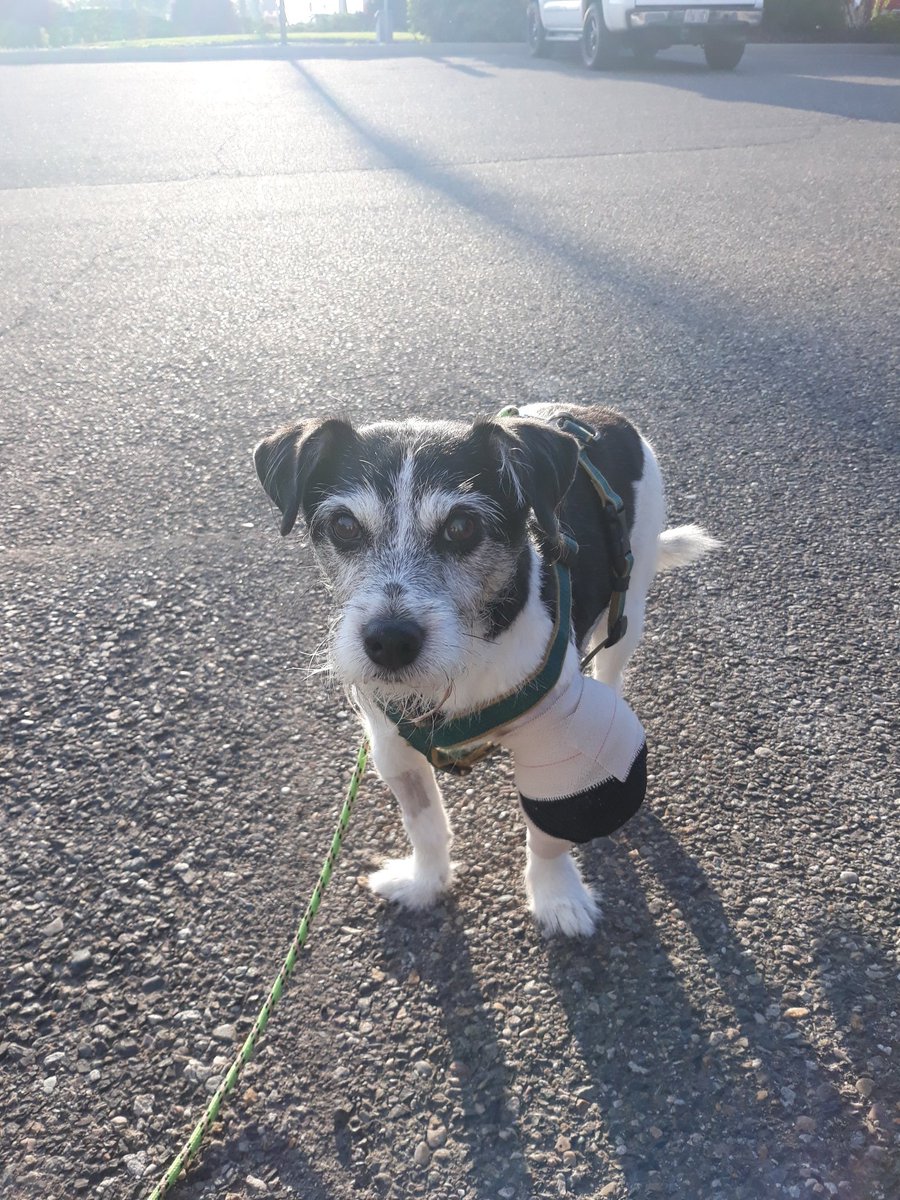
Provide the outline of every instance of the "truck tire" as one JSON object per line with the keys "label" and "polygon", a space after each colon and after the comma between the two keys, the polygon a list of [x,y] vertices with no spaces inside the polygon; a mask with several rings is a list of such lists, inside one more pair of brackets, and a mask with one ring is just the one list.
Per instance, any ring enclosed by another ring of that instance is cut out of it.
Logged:
{"label": "truck tire", "polygon": [[542,23],[539,5],[536,0],[532,0],[528,7],[526,19],[526,36],[530,52],[533,57],[546,57],[549,52],[545,30]]}
{"label": "truck tire", "polygon": [[582,59],[585,66],[592,70],[602,70],[611,66],[615,58],[616,47],[605,24],[600,3],[593,3],[587,8],[584,19],[581,42]]}
{"label": "truck tire", "polygon": [[704,43],[704,52],[707,64],[712,70],[733,70],[739,63],[744,53],[745,45],[743,38],[738,37],[728,38],[723,37],[711,39]]}

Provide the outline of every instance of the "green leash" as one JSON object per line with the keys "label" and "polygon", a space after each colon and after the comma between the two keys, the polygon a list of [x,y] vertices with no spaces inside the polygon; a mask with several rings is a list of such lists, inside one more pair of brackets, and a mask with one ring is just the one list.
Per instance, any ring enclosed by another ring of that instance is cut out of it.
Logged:
{"label": "green leash", "polygon": [[202,1141],[218,1115],[224,1099],[234,1087],[244,1066],[249,1060],[276,1004],[281,996],[286,982],[293,970],[300,950],[304,947],[312,921],[318,911],[323,893],[327,887],[340,852],[369,753],[368,739],[361,744],[331,844],[317,882],[284,962],[245,1042],[213,1096],[206,1110],[185,1144],[149,1196],[147,1200],[160,1200],[168,1194],[182,1173],[196,1155]]}

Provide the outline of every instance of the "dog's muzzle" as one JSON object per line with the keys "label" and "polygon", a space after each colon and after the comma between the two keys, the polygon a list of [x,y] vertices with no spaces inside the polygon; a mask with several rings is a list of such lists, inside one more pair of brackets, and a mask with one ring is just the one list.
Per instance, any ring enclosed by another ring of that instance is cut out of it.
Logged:
{"label": "dog's muzzle", "polygon": [[370,660],[378,666],[390,670],[399,670],[411,665],[419,655],[425,640],[425,632],[417,622],[404,618],[384,618],[369,621],[362,629],[363,646]]}

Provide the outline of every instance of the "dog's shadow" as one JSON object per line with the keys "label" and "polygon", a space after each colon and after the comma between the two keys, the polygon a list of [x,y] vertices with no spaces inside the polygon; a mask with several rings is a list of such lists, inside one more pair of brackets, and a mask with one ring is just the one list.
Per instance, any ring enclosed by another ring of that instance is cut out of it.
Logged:
{"label": "dog's shadow", "polygon": [[[765,979],[765,969],[745,950],[706,874],[658,819],[644,810],[611,845],[586,851],[587,875],[602,879],[605,918],[597,938],[587,943],[555,942],[548,947],[548,979],[555,987],[574,1042],[591,1075],[601,1119],[615,1148],[628,1195],[670,1194],[670,1182],[689,1171],[696,1194],[760,1197],[778,1194],[789,1182],[781,1160],[788,1145],[808,1160],[810,1180],[852,1179],[852,1197],[867,1195],[862,1168],[847,1165],[847,1138],[832,1139],[833,1122],[860,1126],[851,1100],[842,1094],[831,1064],[803,1032],[803,1023],[783,1016],[788,1010],[801,1011],[798,1001]],[[664,908],[681,928],[680,948],[672,936],[672,922],[657,920]],[[654,898],[647,899],[648,872],[652,874]],[[691,954],[678,955],[691,942]]]}
{"label": "dog's shadow", "polygon": [[[690,1179],[690,1195],[768,1200],[810,1180],[811,1195],[830,1193],[837,1182],[847,1200],[878,1195],[886,1164],[873,1156],[858,1100],[846,1083],[862,1073],[878,1039],[874,1030],[860,1034],[851,1004],[861,996],[834,992],[819,967],[844,955],[837,931],[812,930],[798,950],[806,964],[785,972],[785,946],[762,943],[730,915],[708,875],[659,819],[644,809],[618,836],[584,850],[585,873],[602,883],[604,919],[594,939],[542,941],[526,917],[503,928],[511,953],[494,967],[479,956],[470,907],[447,896],[432,913],[406,913],[390,905],[378,914],[380,954],[396,973],[416,971],[447,1037],[427,1104],[440,1112],[447,1092],[452,1138],[465,1146],[469,1188],[482,1200],[528,1200],[554,1186],[544,1166],[525,1157],[523,1107],[532,1105],[538,1067],[517,1055],[507,1058],[502,1007],[489,1003],[512,993],[511,962],[551,989],[567,1025],[570,1050],[559,1049],[590,1086],[578,1095],[592,1107],[586,1121],[599,1127],[609,1152],[603,1164],[592,1135],[580,1139],[580,1176],[571,1182],[577,1194],[594,1194],[618,1176],[619,1192],[636,1200],[673,1194],[674,1181]],[[537,1091],[556,1087],[560,1080],[541,1076]]]}
{"label": "dog's shadow", "polygon": [[448,895],[431,914],[405,913],[393,906],[382,913],[380,940],[384,958],[409,961],[413,945],[416,968],[423,984],[429,987],[440,1009],[451,1056],[447,1066],[446,1082],[440,1085],[456,1108],[462,1108],[462,1123],[454,1122],[453,1139],[466,1144],[470,1183],[483,1200],[496,1200],[500,1196],[513,1196],[518,1200],[528,1200],[535,1193],[518,1134],[518,1107],[514,1075],[505,1058],[500,1039],[502,1020],[492,1008],[485,990],[493,980],[476,978],[465,924],[470,915]]}

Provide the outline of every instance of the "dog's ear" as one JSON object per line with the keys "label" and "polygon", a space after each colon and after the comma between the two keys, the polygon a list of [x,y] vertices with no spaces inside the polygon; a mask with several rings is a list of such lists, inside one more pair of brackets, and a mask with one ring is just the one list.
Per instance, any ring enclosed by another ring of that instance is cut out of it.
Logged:
{"label": "dog's ear", "polygon": [[280,530],[282,536],[289,534],[293,528],[314,474],[321,474],[341,443],[355,434],[348,422],[335,418],[306,420],[280,429],[262,440],[254,449],[254,464],[263,487],[282,514]]}
{"label": "dog's ear", "polygon": [[563,555],[565,548],[557,516],[559,506],[575,477],[580,449],[576,439],[543,421],[520,418],[484,422],[478,427],[487,430],[500,456],[501,477],[522,503],[532,509],[543,550],[555,559]]}

